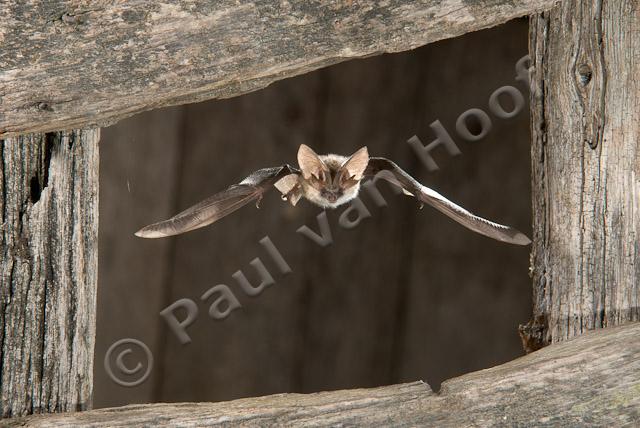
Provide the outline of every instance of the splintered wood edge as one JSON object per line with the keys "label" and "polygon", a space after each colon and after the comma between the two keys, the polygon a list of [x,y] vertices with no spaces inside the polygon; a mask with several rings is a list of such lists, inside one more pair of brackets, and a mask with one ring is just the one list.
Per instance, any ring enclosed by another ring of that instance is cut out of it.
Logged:
{"label": "splintered wood edge", "polygon": [[426,383],[417,382],[366,389],[346,390],[308,394],[282,394],[214,403],[173,403],[134,405],[75,413],[40,415],[3,421],[9,426],[57,427],[62,426],[116,427],[169,426],[203,426],[222,425],[245,426],[327,426],[344,425],[401,426],[538,425],[543,424],[552,426],[588,423],[602,425],[630,425],[640,423],[640,322],[591,332],[568,341],[552,345],[502,365],[469,374],[444,382],[439,393],[434,393]]}

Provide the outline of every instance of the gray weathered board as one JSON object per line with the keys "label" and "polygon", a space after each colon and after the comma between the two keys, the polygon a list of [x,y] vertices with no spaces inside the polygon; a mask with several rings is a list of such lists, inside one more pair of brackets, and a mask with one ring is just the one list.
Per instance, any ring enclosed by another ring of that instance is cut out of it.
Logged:
{"label": "gray weathered board", "polygon": [[532,55],[534,98],[532,104],[533,225],[534,231],[532,254],[534,289],[534,321],[528,328],[532,347],[573,337],[588,329],[601,328],[640,319],[640,144],[640,36],[640,14],[637,1],[565,1],[555,8],[532,19],[530,49]]}
{"label": "gray weathered board", "polygon": [[98,144],[100,129],[11,138],[0,141],[0,210],[2,217],[0,268],[0,417],[32,413],[79,410],[90,408],[93,380],[93,354],[95,335],[95,310],[98,273]]}
{"label": "gray weathered board", "polygon": [[216,403],[186,403],[135,405],[67,414],[34,416],[6,421],[7,427],[136,427],[157,426],[188,427],[211,426],[398,426],[441,426],[452,427],[475,426],[602,426],[631,427],[640,425],[640,323],[636,323],[588,333],[563,343],[556,344],[502,365],[446,381],[439,393],[434,393],[427,384],[419,382],[368,389],[347,390],[309,394],[284,394]]}
{"label": "gray weathered board", "polygon": [[550,8],[556,0],[453,0],[391,1],[380,4],[363,0],[344,2],[287,2],[261,1],[241,3],[229,0],[213,2],[205,1],[159,2],[154,0],[119,2],[111,0],[90,1],[70,0],[39,1],[4,0],[0,12],[0,137],[29,132],[58,130],[108,124],[141,111],[171,105],[235,96],[264,87],[275,81],[353,58],[407,50],[432,42],[500,24],[512,19]]}

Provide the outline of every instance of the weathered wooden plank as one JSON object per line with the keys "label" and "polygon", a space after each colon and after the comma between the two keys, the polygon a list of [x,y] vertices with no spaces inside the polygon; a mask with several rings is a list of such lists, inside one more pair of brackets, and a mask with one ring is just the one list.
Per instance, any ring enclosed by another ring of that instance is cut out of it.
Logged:
{"label": "weathered wooden plank", "polygon": [[558,7],[531,20],[530,43],[533,64],[532,136],[534,239],[532,261],[534,288],[534,321],[524,328],[526,340],[531,348],[566,339],[589,329],[610,326],[640,318],[640,147],[637,140],[640,135],[640,40],[640,16],[636,2],[616,0],[612,1],[566,1]]}
{"label": "weathered wooden plank", "polygon": [[36,413],[90,409],[92,389],[97,277],[98,225],[98,151],[99,129],[58,133],[29,135],[0,141],[1,164],[0,169],[0,211],[2,215],[2,234],[0,260],[0,414],[4,417]]}
{"label": "weathered wooden plank", "polygon": [[0,13],[0,138],[21,133],[86,127],[90,125],[105,125],[144,110],[214,98],[227,98],[262,88],[275,81],[349,59],[411,49],[438,40],[497,25],[514,18],[550,8],[556,0],[423,0],[419,2],[396,0],[378,4],[363,0],[344,2],[287,2],[259,1],[241,4],[230,0],[216,2],[202,1],[160,2],[148,0],[126,1],[103,0],[90,2],[78,0],[25,1],[5,0]]}
{"label": "weathered wooden plank", "polygon": [[565,342],[553,345],[503,365],[473,373],[444,382],[441,392],[435,395],[427,385],[421,382],[370,389],[349,390],[308,394],[284,394],[216,403],[188,403],[137,405],[67,414],[41,415],[7,421],[7,426],[59,427],[66,426],[101,427],[163,426],[456,426],[637,426],[640,420],[640,325],[636,324],[595,331]]}

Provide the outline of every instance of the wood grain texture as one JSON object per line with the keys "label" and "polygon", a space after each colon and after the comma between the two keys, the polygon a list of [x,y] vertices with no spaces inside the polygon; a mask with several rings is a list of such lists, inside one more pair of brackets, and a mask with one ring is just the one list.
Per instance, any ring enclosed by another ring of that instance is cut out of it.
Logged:
{"label": "wood grain texture", "polygon": [[435,395],[426,383],[419,382],[369,389],[349,390],[308,394],[284,394],[216,403],[187,403],[136,405],[60,415],[36,416],[8,421],[7,426],[57,427],[70,426],[96,427],[187,426],[451,426],[636,426],[640,421],[640,323],[590,333],[566,342],[553,345],[503,365],[473,373],[444,382],[441,392]]}
{"label": "wood grain texture", "polygon": [[0,262],[0,381],[1,392],[0,413],[4,417],[43,412],[82,410],[91,407],[97,278],[98,224],[98,142],[100,133],[97,129],[47,134],[34,134],[0,141],[1,164],[0,169],[0,211],[2,215],[2,234]]}
{"label": "wood grain texture", "polygon": [[380,4],[359,0],[347,2],[287,2],[259,1],[240,4],[230,0],[215,2],[199,0],[174,2],[101,0],[97,1],[68,0],[36,1],[6,0],[0,12],[0,129],[0,137],[29,132],[57,130],[109,124],[138,112],[163,106],[195,102],[213,98],[228,98],[265,87],[275,81],[353,58],[412,49],[431,42],[494,26],[515,18],[550,8],[556,0],[454,0],[390,1]]}
{"label": "wood grain texture", "polygon": [[524,333],[533,348],[572,337],[588,329],[605,327],[640,319],[640,151],[638,144],[640,133],[640,82],[637,77],[640,72],[640,13],[636,1],[566,1],[551,11],[533,18],[530,25],[530,50],[533,58],[532,143],[534,238],[532,261],[534,288],[534,318]]}

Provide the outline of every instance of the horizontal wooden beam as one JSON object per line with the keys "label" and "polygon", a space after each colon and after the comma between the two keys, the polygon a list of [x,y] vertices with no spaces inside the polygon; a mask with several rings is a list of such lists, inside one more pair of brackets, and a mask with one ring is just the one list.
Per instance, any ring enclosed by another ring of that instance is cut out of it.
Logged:
{"label": "horizontal wooden beam", "polygon": [[640,322],[623,326],[591,332],[563,343],[555,344],[503,365],[465,375],[443,383],[440,393],[433,393],[427,384],[420,382],[369,389],[348,390],[310,394],[283,394],[217,403],[190,403],[135,405],[76,413],[34,416],[6,421],[9,426],[82,426],[105,427],[180,426],[203,426],[222,425],[245,426],[297,425],[345,426],[572,426],[585,424],[603,426],[628,426],[640,424]]}
{"label": "horizontal wooden beam", "polygon": [[380,4],[364,0],[337,2],[216,1],[166,2],[151,0],[120,1],[102,0],[89,2],[77,0],[4,0],[0,17],[0,138],[24,133],[103,126],[142,111],[160,107],[235,96],[262,88],[276,81],[350,59],[408,50],[439,40],[494,26],[515,18],[550,8],[557,0],[392,0]]}

